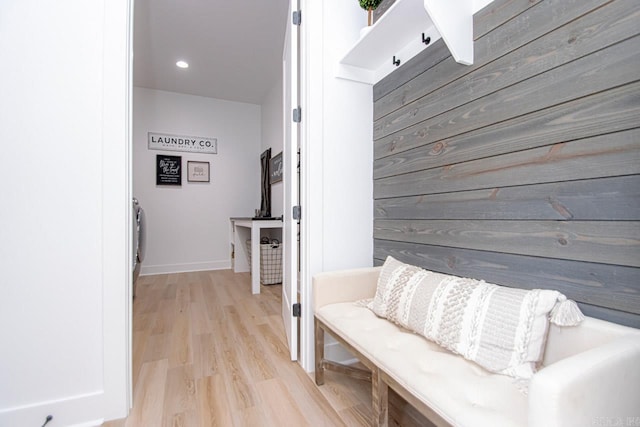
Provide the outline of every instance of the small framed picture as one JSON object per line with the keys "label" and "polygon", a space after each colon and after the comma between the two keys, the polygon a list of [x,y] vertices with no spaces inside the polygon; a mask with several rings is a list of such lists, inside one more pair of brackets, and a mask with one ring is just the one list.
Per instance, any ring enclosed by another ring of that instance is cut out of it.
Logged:
{"label": "small framed picture", "polygon": [[210,162],[191,161],[187,161],[187,176],[188,182],[210,182]]}
{"label": "small framed picture", "polygon": [[156,185],[169,185],[180,186],[182,182],[181,156],[157,155],[156,158]]}

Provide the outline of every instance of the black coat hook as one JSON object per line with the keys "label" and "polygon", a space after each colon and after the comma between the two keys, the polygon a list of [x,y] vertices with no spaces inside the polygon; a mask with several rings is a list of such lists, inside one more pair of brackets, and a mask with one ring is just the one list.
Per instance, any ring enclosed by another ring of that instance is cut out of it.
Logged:
{"label": "black coat hook", "polygon": [[425,33],[422,33],[422,41],[425,45],[429,45],[429,44],[431,40],[431,38],[429,37],[425,37]]}
{"label": "black coat hook", "polygon": [[399,66],[401,62],[400,59],[396,59],[396,58],[394,55],[393,58],[392,63],[397,67]]}

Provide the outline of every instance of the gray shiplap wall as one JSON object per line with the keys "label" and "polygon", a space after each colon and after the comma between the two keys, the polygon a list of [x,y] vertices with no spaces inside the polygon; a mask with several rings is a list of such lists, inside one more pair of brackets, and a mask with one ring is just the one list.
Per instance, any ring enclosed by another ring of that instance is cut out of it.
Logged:
{"label": "gray shiplap wall", "polygon": [[578,302],[585,314],[640,328],[640,3],[636,0],[496,0],[474,16],[475,60],[473,67],[455,64],[442,39],[374,86],[374,256],[377,266],[389,255],[432,270],[481,279],[512,287],[557,289]]}

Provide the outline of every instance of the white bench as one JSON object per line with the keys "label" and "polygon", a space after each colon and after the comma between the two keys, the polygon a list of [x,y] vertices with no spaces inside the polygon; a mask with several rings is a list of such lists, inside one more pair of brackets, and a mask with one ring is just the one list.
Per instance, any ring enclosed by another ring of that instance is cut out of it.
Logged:
{"label": "white bench", "polygon": [[316,384],[324,384],[324,368],[350,370],[324,359],[324,332],[328,333],[353,353],[371,372],[361,374],[372,378],[372,426],[388,425],[388,386],[437,425],[472,426],[510,426],[555,427],[605,425],[640,425],[640,330],[588,317],[578,327],[564,328],[551,325],[542,367],[532,378],[526,395],[513,378],[488,372],[476,364],[450,352],[418,335],[403,329],[384,319],[377,317],[371,310],[353,302],[374,297],[380,267],[318,274],[313,280],[316,344]]}

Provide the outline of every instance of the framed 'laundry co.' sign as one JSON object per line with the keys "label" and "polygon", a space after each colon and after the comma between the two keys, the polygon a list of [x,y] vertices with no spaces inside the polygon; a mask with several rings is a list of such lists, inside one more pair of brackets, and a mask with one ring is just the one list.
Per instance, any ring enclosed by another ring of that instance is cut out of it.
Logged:
{"label": "framed 'laundry co.' sign", "polygon": [[148,132],[148,148],[153,150],[174,151],[192,152],[204,154],[217,154],[217,138],[194,136],[176,135]]}
{"label": "framed 'laundry co.' sign", "polygon": [[181,161],[181,156],[157,155],[156,158],[156,185],[172,185],[181,186],[181,178],[182,174]]}

